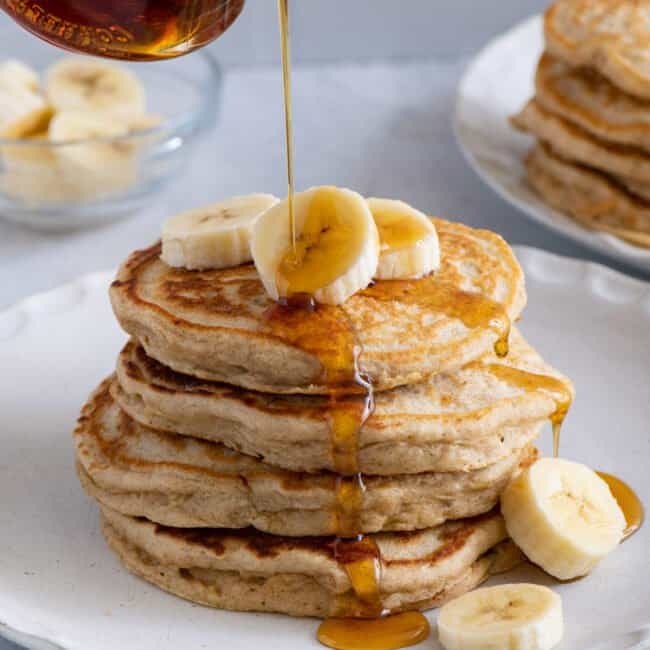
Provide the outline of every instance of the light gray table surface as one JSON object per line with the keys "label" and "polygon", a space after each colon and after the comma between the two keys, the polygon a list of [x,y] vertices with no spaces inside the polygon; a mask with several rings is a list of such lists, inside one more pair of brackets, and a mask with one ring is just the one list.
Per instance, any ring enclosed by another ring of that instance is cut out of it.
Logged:
{"label": "light gray table surface", "polygon": [[[466,38],[454,57],[451,38],[445,31],[446,50],[436,57],[388,62],[303,62],[296,65],[294,78],[297,184],[301,188],[324,183],[348,186],[366,194],[401,198],[430,213],[498,231],[510,242],[540,247],[560,254],[596,260],[630,271],[534,224],[487,189],[464,163],[455,143],[451,125],[457,83],[468,60],[467,52],[478,48],[486,36],[480,29],[471,48]],[[204,138],[186,172],[147,209],[127,220],[95,230],[58,235],[48,235],[25,230],[0,221],[0,309],[33,293],[47,290],[91,271],[115,267],[133,248],[147,244],[159,236],[161,220],[174,212],[234,194],[263,190],[284,196],[286,185],[280,79],[277,65],[238,66],[226,71],[221,117],[215,129]],[[0,650],[14,650],[18,647],[0,639]],[[0,30],[16,29],[3,20]],[[512,17],[521,13],[511,1]],[[531,10],[541,3],[530,0]]]}

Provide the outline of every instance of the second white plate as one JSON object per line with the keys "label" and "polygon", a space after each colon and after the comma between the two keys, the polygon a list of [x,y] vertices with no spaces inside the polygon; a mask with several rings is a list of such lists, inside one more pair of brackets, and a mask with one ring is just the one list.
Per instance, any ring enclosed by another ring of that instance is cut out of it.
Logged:
{"label": "second white plate", "polygon": [[489,43],[470,64],[459,86],[455,122],[457,140],[468,162],[486,184],[532,219],[543,225],[608,256],[646,271],[650,271],[650,250],[632,246],[613,236],[586,229],[567,216],[545,204],[526,183],[523,159],[533,142],[532,138],[516,131],[509,125],[508,118],[519,110],[534,93],[534,74],[538,59],[543,50],[543,32],[541,16],[534,16]]}

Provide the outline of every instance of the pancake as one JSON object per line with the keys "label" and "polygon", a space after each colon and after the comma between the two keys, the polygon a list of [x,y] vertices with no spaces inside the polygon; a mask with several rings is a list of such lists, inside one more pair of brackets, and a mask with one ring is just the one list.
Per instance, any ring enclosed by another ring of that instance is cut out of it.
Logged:
{"label": "pancake", "polygon": [[[336,557],[345,552],[351,555],[355,549],[346,550],[332,538],[286,538],[248,531],[235,532],[217,529],[182,529],[162,527],[142,519],[127,517],[103,506],[103,532],[109,544],[130,571],[170,593],[200,604],[231,610],[277,612],[298,616],[363,616],[369,607],[357,597],[343,563]],[[417,533],[383,533],[369,536],[379,549],[381,572],[378,586],[382,606],[394,612],[435,607],[475,587],[494,571],[506,570],[520,561],[521,556],[507,538],[504,522],[499,513],[491,513],[478,518],[449,523]]]}
{"label": "pancake", "polygon": [[547,203],[559,210],[570,215],[587,227],[614,235],[635,245],[650,248],[650,203],[630,193],[623,185],[612,178],[589,168],[566,161],[555,155],[546,147],[539,145],[532,150],[526,161],[528,179],[531,185]]}
{"label": "pancake", "polygon": [[594,68],[616,85],[631,94],[650,100],[650,1],[644,0],[558,0],[547,10],[544,23],[546,46],[551,53],[573,66],[588,66]]}
{"label": "pancake", "polygon": [[[358,434],[358,467],[362,473],[384,475],[473,470],[506,458],[535,439],[542,425],[558,408],[555,399],[542,385],[532,391],[499,376],[495,369],[510,368],[559,378],[572,394],[572,383],[542,360],[517,331],[513,328],[508,358],[498,360],[492,351],[481,360],[453,373],[436,376],[421,384],[398,388],[375,395],[375,407]],[[123,409],[135,420],[152,428],[211,440],[292,471],[337,470],[333,449],[333,409],[330,400],[316,396],[271,396],[195,379],[172,371],[148,357],[140,347],[131,341],[123,350],[116,365],[119,384],[113,385],[113,395]]]}
{"label": "pancake", "polygon": [[650,152],[650,100],[643,100],[625,93],[595,71],[584,68],[574,68],[546,53],[541,57],[536,74],[536,99],[545,109],[562,117],[579,126],[597,137],[608,141],[638,147]]}
{"label": "pancake", "polygon": [[496,234],[436,219],[441,246],[442,266],[435,275],[421,280],[381,281],[351,297],[342,307],[318,305],[312,310],[282,310],[267,296],[253,266],[199,272],[171,268],[159,259],[160,245],[134,253],[120,269],[110,291],[114,311],[123,328],[143,345],[149,356],[178,371],[193,376],[265,392],[323,394],[361,391],[354,382],[355,368],[354,357],[361,351],[357,368],[379,391],[420,381],[434,373],[453,370],[485,354],[507,335],[509,319],[517,319],[526,302],[523,274],[510,247]]}
{"label": "pancake", "polygon": [[600,170],[615,176],[646,184],[650,182],[650,154],[637,147],[612,143],[596,138],[583,129],[557,115],[546,110],[533,98],[522,111],[511,119],[512,124],[517,128],[532,134],[548,145],[559,156]]}
{"label": "pancake", "polygon": [[[328,535],[343,534],[339,522],[339,478],[332,473],[300,474],[281,470],[213,443],[156,431],[135,423],[111,399],[108,379],[99,388],[84,409],[74,436],[80,478],[86,492],[101,503],[124,514],[143,517],[161,524],[180,527],[254,528],[279,535]],[[521,463],[530,464],[536,457],[535,449],[526,448],[497,463],[473,472],[434,473],[388,477],[366,476],[360,506],[354,516],[354,531],[364,533],[386,530],[412,530],[435,526],[447,520],[475,516],[489,511],[498,503],[499,495]]]}

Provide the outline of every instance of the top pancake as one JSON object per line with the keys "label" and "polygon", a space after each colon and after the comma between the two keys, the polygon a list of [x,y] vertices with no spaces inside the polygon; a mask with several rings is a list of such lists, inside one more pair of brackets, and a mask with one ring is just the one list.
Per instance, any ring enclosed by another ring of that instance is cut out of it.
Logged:
{"label": "top pancake", "polygon": [[507,321],[518,317],[526,302],[523,274],[509,245],[493,233],[442,220],[434,219],[440,237],[442,266],[434,276],[414,281],[383,281],[353,296],[340,307],[317,306],[315,310],[281,311],[266,293],[252,264],[230,269],[197,272],[171,268],[159,259],[160,245],[133,254],[120,269],[110,292],[114,311],[123,328],[143,345],[149,356],[182,373],[260,391],[278,393],[327,394],[353,364],[351,359],[361,350],[357,369],[371,380],[376,391],[423,380],[431,374],[453,370],[491,351],[508,326]]}
{"label": "top pancake", "polygon": [[545,16],[545,34],[547,50],[573,66],[589,66],[594,68],[616,85],[628,92],[643,98],[650,99],[650,0],[559,0],[548,9]]}

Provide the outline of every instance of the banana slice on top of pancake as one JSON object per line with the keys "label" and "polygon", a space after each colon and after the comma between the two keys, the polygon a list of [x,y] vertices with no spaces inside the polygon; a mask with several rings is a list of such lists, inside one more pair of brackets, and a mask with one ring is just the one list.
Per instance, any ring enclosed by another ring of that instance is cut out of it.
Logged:
{"label": "banana slice on top of pancake", "polygon": [[368,204],[378,229],[380,240],[380,255],[377,270],[374,277],[378,279],[418,279],[438,269],[440,265],[440,250],[437,232],[431,220],[423,213],[402,201],[377,198],[369,198]]}
{"label": "banana slice on top of pancake", "polygon": [[233,198],[206,208],[185,212],[170,219],[163,225],[162,258],[169,266],[191,269],[219,269],[238,265],[253,260],[266,291],[275,301],[299,294],[311,295],[317,302],[333,305],[341,304],[358,291],[366,288],[373,280],[418,279],[438,269],[440,264],[440,249],[436,227],[427,216],[402,201],[374,198],[367,200],[352,190],[330,186],[320,186],[296,193],[293,198],[293,230],[288,199],[281,202],[269,195],[259,194]]}
{"label": "banana slice on top of pancake", "polygon": [[298,294],[309,294],[319,303],[335,305],[342,303],[356,292],[367,287],[374,277],[379,262],[379,237],[376,225],[366,200],[355,191],[331,186],[321,186],[297,193],[292,197],[295,227],[295,246],[292,235],[288,200],[282,201],[262,215],[254,225],[251,249],[256,268],[267,292],[274,300]]}
{"label": "banana slice on top of pancake", "polygon": [[252,194],[232,198],[200,208],[181,213],[170,218],[163,224],[162,235],[162,261],[173,267],[182,267],[192,270],[228,268],[251,261],[250,244],[252,226],[259,215],[278,203],[279,199],[269,194]]}

